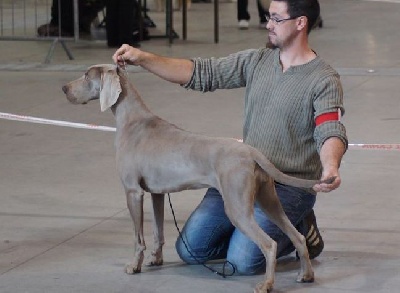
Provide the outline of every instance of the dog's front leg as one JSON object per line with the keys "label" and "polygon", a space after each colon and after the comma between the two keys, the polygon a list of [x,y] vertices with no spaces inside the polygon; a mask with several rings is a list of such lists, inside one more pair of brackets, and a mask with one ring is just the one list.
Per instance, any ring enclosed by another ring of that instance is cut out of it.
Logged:
{"label": "dog's front leg", "polygon": [[163,264],[163,257],[162,248],[165,242],[163,229],[164,225],[164,202],[165,194],[151,194],[153,209],[153,234],[154,240],[153,249],[146,261],[146,266],[157,266]]}
{"label": "dog's front leg", "polygon": [[125,270],[127,274],[134,274],[140,272],[144,257],[144,250],[146,249],[144,237],[143,232],[143,200],[144,192],[141,190],[131,190],[126,190],[127,202],[128,207],[134,226],[134,239],[135,237],[134,245],[135,243],[134,252],[134,257],[132,262],[126,265]]}

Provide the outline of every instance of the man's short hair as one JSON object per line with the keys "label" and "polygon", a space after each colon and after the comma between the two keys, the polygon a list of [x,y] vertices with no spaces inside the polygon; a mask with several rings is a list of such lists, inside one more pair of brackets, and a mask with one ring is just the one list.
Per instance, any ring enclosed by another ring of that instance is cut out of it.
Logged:
{"label": "man's short hair", "polygon": [[281,2],[285,2],[287,3],[288,11],[287,11],[290,17],[295,17],[306,16],[308,20],[308,24],[307,33],[309,33],[315,24],[320,14],[320,6],[318,0],[272,0],[274,1]]}

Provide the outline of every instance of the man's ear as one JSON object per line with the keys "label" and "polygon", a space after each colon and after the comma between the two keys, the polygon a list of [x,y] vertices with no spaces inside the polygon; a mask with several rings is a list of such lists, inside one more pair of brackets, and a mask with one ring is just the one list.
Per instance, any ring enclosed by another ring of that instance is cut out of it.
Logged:
{"label": "man's ear", "polygon": [[103,68],[103,71],[101,75],[100,96],[100,101],[101,111],[103,112],[109,108],[116,103],[122,90],[121,88],[119,76],[117,72],[117,66],[113,69],[109,69]]}
{"label": "man's ear", "polygon": [[300,16],[297,20],[297,24],[298,30],[300,30],[305,29],[308,23],[308,18],[305,16]]}

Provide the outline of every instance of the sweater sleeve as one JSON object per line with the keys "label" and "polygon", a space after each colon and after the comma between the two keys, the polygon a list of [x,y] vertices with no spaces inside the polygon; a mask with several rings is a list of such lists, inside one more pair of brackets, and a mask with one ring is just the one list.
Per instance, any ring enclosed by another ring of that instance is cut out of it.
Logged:
{"label": "sweater sleeve", "polygon": [[315,89],[314,98],[314,119],[323,114],[339,111],[339,120],[326,121],[315,127],[314,138],[317,143],[317,149],[319,153],[323,144],[329,137],[336,137],[341,140],[347,149],[348,145],[348,141],[345,128],[340,119],[340,115],[344,114],[343,99],[343,90],[341,84],[340,79],[338,74],[330,74],[318,82]]}
{"label": "sweater sleeve", "polygon": [[193,58],[194,66],[193,74],[189,82],[181,86],[187,89],[191,89],[204,92],[213,91],[217,89],[229,89],[243,87],[247,85],[247,78],[254,62],[259,59],[260,50],[252,49],[242,51],[220,58]]}

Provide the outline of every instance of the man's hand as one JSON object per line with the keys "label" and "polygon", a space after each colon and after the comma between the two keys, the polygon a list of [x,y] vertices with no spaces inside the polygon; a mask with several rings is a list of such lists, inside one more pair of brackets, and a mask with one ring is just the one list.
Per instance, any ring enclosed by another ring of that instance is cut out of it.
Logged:
{"label": "man's hand", "polygon": [[313,186],[313,190],[317,192],[329,192],[336,189],[340,186],[341,182],[341,179],[338,170],[334,168],[334,169],[327,171],[324,170],[321,180],[322,181],[329,179],[333,177],[335,178],[333,182],[329,184],[327,183],[323,183],[317,184]]}
{"label": "man's hand", "polygon": [[185,84],[189,82],[193,74],[194,68],[194,64],[191,60],[187,59],[170,58],[143,51],[125,44],[118,48],[112,57],[113,61],[118,65],[122,67],[127,64],[132,65],[140,66],[150,72],[168,81],[179,84]]}
{"label": "man's hand", "polygon": [[112,58],[115,63],[120,66],[124,66],[125,64],[134,65],[139,65],[140,61],[140,56],[143,52],[140,50],[126,44],[123,44],[119,49],[118,48],[112,57]]}
{"label": "man's hand", "polygon": [[323,169],[321,180],[326,180],[333,177],[336,177],[332,183],[322,183],[314,185],[313,189],[317,192],[329,192],[339,187],[341,183],[341,179],[339,173],[339,169],[342,158],[345,152],[345,146],[339,138],[335,137],[329,137],[321,147],[320,156]]}

